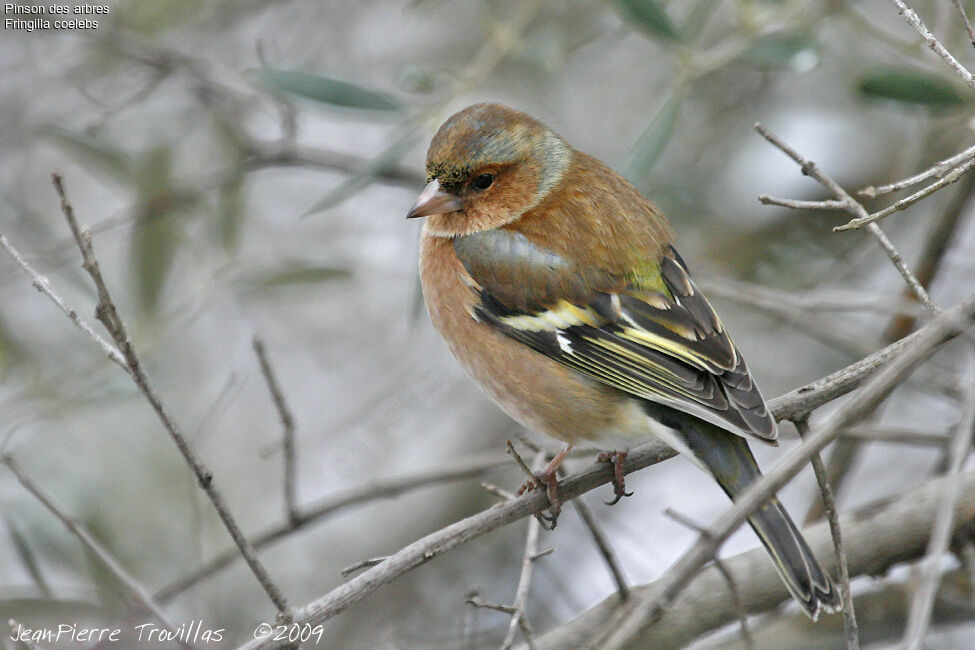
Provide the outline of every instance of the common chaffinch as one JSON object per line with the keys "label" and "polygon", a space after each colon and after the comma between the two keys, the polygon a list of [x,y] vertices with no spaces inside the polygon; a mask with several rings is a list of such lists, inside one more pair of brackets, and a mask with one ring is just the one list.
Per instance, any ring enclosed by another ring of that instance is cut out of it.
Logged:
{"label": "common chaffinch", "polygon": [[[523,425],[567,444],[540,476],[556,514],[559,505],[555,470],[572,445],[588,443],[612,452],[599,457],[615,462],[617,502],[625,494],[620,463],[628,447],[654,434],[711,474],[732,500],[761,475],[746,438],[776,444],[777,427],[741,355],[672,244],[673,234],[663,214],[625,179],[595,158],[572,148],[563,138],[529,115],[498,104],[475,104],[451,116],[434,136],[426,158],[427,185],[406,216],[425,217],[418,266],[429,316],[454,356],[482,389],[508,414]],[[774,497],[748,518],[792,594],[814,620],[822,610],[837,611],[841,605],[838,592],[779,501]]]}

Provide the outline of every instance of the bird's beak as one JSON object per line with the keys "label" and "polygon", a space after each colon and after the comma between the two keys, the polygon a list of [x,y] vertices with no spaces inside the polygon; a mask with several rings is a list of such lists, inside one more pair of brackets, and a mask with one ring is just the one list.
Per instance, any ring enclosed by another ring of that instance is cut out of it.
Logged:
{"label": "bird's beak", "polygon": [[407,214],[406,219],[449,213],[462,209],[462,201],[457,197],[442,191],[437,180],[432,180],[423,190]]}

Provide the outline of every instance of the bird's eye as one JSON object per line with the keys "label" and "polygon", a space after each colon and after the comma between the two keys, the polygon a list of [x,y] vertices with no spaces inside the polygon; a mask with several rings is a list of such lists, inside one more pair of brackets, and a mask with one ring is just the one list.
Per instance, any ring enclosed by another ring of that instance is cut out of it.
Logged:
{"label": "bird's eye", "polygon": [[472,183],[473,187],[478,190],[484,190],[491,186],[493,182],[494,178],[494,174],[481,174],[474,179]]}

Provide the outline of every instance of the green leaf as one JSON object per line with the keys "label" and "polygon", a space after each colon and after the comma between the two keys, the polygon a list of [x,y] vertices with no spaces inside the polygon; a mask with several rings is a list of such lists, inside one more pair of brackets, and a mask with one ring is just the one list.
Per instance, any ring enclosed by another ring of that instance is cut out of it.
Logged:
{"label": "green leaf", "polygon": [[291,94],[318,102],[343,107],[379,111],[396,111],[401,109],[401,105],[388,95],[368,89],[356,84],[328,77],[302,72],[268,68],[262,68],[259,73],[260,80],[272,89]]}
{"label": "green leaf", "polygon": [[230,252],[236,249],[239,239],[240,225],[243,217],[245,204],[243,173],[236,175],[231,181],[223,185],[219,190],[218,203],[218,228],[220,241],[225,251]]}
{"label": "green leaf", "polygon": [[140,207],[132,234],[130,254],[130,264],[136,284],[140,308],[145,314],[154,311],[163,287],[171,269],[181,237],[181,232],[177,218],[178,213],[194,202],[198,197],[178,192],[171,184],[171,152],[167,147],[161,146],[152,149],[139,161],[136,183],[138,189],[137,200]]}
{"label": "green leaf", "polygon": [[662,7],[653,0],[616,0],[616,4],[626,21],[637,26],[650,35],[672,41],[678,41],[682,39],[676,27]]}
{"label": "green leaf", "polygon": [[792,69],[798,71],[808,71],[819,63],[822,53],[822,45],[815,36],[807,32],[792,32],[788,33],[769,34],[758,39],[742,54],[741,59],[746,62],[764,68]]}
{"label": "green leaf", "polygon": [[112,147],[107,143],[91,137],[53,126],[42,131],[45,135],[77,158],[83,166],[93,165],[100,171],[109,175],[116,181],[125,184],[132,183],[132,161],[122,150]]}
{"label": "green leaf", "polygon": [[858,90],[867,97],[892,100],[905,103],[939,107],[956,106],[971,103],[973,98],[971,94],[941,75],[907,69],[884,68],[864,75],[859,79]]}
{"label": "green leaf", "polygon": [[31,576],[40,593],[46,598],[53,598],[53,594],[44,576],[32,546],[26,536],[14,523],[8,516],[3,517],[14,545],[15,550],[22,564]]}
{"label": "green leaf", "polygon": [[265,287],[269,288],[293,285],[318,284],[328,281],[349,279],[353,273],[347,268],[336,266],[321,265],[317,266],[308,266],[301,264],[294,264],[285,268],[262,275],[251,280],[250,284],[255,287]]}
{"label": "green leaf", "polygon": [[631,151],[630,160],[625,169],[624,176],[632,182],[638,185],[648,177],[654,165],[660,157],[672,137],[684,96],[682,91],[675,89],[651,120],[639,138]]}

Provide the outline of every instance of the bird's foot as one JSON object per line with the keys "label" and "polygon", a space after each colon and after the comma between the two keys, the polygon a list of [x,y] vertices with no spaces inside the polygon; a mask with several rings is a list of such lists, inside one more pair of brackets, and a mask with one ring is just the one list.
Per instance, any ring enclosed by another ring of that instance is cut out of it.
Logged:
{"label": "bird's foot", "polygon": [[604,502],[611,506],[616,504],[624,497],[632,496],[633,492],[626,492],[623,466],[623,462],[627,456],[627,452],[612,451],[614,452],[602,452],[597,457],[597,462],[608,462],[612,463],[614,472],[613,483],[615,498],[611,501]]}
{"label": "bird's foot", "polygon": [[526,481],[520,488],[516,494],[520,495],[531,490],[545,490],[549,503],[548,514],[539,514],[538,517],[546,529],[550,530],[554,529],[561,511],[562,501],[559,494],[557,471],[547,469],[533,474],[534,478]]}

